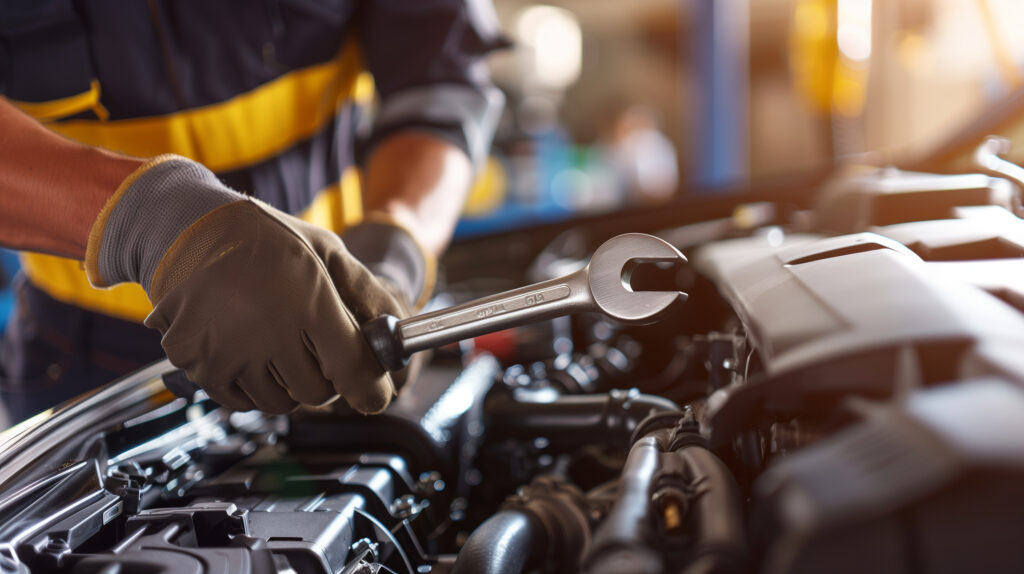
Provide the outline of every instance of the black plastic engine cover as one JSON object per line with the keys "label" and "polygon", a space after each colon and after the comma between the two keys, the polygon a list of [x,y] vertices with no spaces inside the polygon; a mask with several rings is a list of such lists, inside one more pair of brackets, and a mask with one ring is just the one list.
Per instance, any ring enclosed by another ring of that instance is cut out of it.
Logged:
{"label": "black plastic engine cover", "polygon": [[920,390],[910,394],[905,405],[878,406],[867,411],[862,422],[776,462],[756,481],[753,531],[760,544],[764,574],[839,573],[907,574],[921,572],[948,574],[967,572],[1024,572],[1024,547],[1018,539],[1024,530],[1024,427],[1024,389],[1003,380],[985,379]]}

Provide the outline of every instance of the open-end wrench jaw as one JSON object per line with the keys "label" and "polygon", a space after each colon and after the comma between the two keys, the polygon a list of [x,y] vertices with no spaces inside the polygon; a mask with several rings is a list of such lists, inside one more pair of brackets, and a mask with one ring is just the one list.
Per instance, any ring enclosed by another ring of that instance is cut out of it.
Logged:
{"label": "open-end wrench jaw", "polygon": [[675,247],[663,240],[646,234],[631,233],[615,237],[602,244],[594,254],[588,266],[587,274],[592,297],[599,310],[612,319],[624,324],[639,325],[656,322],[675,306],[685,301],[688,295],[680,291],[634,291],[630,285],[631,273],[639,264],[654,263],[678,264],[687,260]]}

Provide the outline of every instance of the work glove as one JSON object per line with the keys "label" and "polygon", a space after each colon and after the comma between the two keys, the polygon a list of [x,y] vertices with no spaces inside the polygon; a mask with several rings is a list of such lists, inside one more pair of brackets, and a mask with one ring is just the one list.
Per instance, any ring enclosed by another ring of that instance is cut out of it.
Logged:
{"label": "work glove", "polygon": [[[349,250],[393,295],[401,310],[396,316],[400,318],[408,316],[420,310],[426,303],[433,291],[436,279],[436,259],[419,244],[408,230],[385,213],[366,213],[363,222],[345,230],[341,238]],[[427,352],[413,354],[404,368],[390,374],[397,388],[401,389],[406,381],[415,377],[431,355]]]}
{"label": "work glove", "polygon": [[85,266],[90,282],[98,288],[133,281],[141,284],[155,307],[144,323],[162,334],[161,343],[169,359],[216,401],[229,409],[287,413],[299,404],[322,405],[341,395],[353,408],[368,414],[384,410],[396,390],[391,376],[382,369],[359,329],[361,324],[383,313],[403,316],[408,309],[395,285],[386,286],[352,255],[338,236],[224,187],[209,169],[179,156],[161,156],[149,162],[126,179],[100,212],[89,238]]}
{"label": "work glove", "polygon": [[353,255],[392,291],[406,309],[411,312],[422,308],[433,291],[436,274],[436,261],[432,255],[426,252],[409,231],[385,213],[367,213],[362,222],[345,230],[342,237],[346,246]]}

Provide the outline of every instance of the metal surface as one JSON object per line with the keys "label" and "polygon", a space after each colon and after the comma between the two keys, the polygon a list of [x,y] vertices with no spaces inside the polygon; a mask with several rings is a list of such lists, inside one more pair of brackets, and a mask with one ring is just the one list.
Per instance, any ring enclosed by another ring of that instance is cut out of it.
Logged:
{"label": "metal surface", "polygon": [[1009,179],[1023,190],[1024,188],[1024,169],[1017,165],[1001,157],[1009,153],[1012,145],[1009,139],[995,136],[990,136],[976,149],[973,158],[976,165],[992,174]]}
{"label": "metal surface", "polygon": [[[66,454],[59,448],[73,442],[75,437],[88,436],[89,430],[107,423],[115,417],[128,418],[170,402],[174,398],[160,393],[164,387],[161,381],[161,375],[173,369],[168,360],[164,359],[117,380],[102,388],[65,403],[61,408],[49,409],[0,433],[0,486],[10,489],[31,481],[34,475],[22,472],[30,461],[43,461],[52,456],[58,459],[53,461],[53,467],[59,466]],[[45,465],[39,465],[39,473],[46,472]]]}
{"label": "metal surface", "polygon": [[623,324],[645,324],[657,321],[675,302],[685,300],[686,294],[676,291],[632,291],[629,286],[632,271],[640,264],[661,262],[672,263],[685,261],[685,257],[675,248],[663,240],[645,234],[631,233],[612,238],[599,247],[586,267],[569,275],[483,298],[445,309],[405,319],[397,323],[395,330],[402,352],[406,355],[487,333],[541,320],[578,312],[597,312]]}

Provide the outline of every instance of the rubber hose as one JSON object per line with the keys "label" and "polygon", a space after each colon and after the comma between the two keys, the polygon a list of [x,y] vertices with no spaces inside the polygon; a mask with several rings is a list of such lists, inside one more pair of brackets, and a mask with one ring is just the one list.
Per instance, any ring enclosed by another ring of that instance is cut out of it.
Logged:
{"label": "rubber hose", "polygon": [[630,572],[638,574],[653,574],[661,571],[661,560],[656,553],[647,547],[645,538],[649,531],[650,506],[649,501],[653,484],[659,468],[660,448],[656,437],[648,436],[636,442],[630,451],[622,471],[618,496],[615,503],[596,532],[586,559],[585,571],[591,574]]}
{"label": "rubber hose", "polygon": [[718,574],[747,572],[749,564],[749,552],[743,518],[742,498],[729,468],[714,454],[700,445],[681,449],[677,454],[683,461],[694,484],[702,484],[702,495],[693,498],[691,511],[695,518],[691,552],[695,557],[688,567],[683,570],[683,574]]}
{"label": "rubber hose", "polygon": [[538,528],[526,513],[516,510],[503,510],[484,521],[470,536],[458,554],[451,574],[518,574],[523,572],[539,545],[537,544]]}
{"label": "rubber hose", "polygon": [[673,402],[660,397],[625,391],[614,391],[606,394],[562,396],[551,402],[521,402],[505,397],[489,402],[485,408],[488,432],[498,437],[523,439],[541,436],[549,439],[549,449],[556,451],[569,451],[588,444],[620,444],[626,448],[633,431],[640,422],[653,412],[679,412],[680,408]]}

